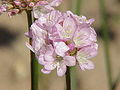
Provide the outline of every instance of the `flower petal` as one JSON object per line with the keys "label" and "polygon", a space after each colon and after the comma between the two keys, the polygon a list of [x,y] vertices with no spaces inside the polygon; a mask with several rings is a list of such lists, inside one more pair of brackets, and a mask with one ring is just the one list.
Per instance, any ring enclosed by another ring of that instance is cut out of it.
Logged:
{"label": "flower petal", "polygon": [[37,38],[37,37],[33,39],[32,40],[32,47],[34,48],[35,52],[39,51],[45,42],[42,38]]}
{"label": "flower petal", "polygon": [[49,4],[54,7],[55,6],[56,7],[60,5],[63,0],[51,0],[53,1]]}
{"label": "flower petal", "polygon": [[88,69],[88,70],[93,69],[94,69],[94,65],[91,61],[87,60],[81,63],[79,63],[81,69],[83,70]]}
{"label": "flower petal", "polygon": [[64,55],[65,57],[65,51],[66,53],[69,49],[69,47],[63,42],[57,42],[53,44],[55,45],[55,51],[58,55],[63,57]]}
{"label": "flower petal", "polygon": [[57,66],[57,75],[59,76],[63,76],[66,72],[66,65],[59,65],[61,66]]}
{"label": "flower petal", "polygon": [[75,66],[76,62],[76,60],[74,56],[65,56],[64,59],[66,65],[69,66]]}
{"label": "flower petal", "polygon": [[64,39],[71,39],[72,38],[74,33],[76,29],[76,25],[74,20],[72,20],[74,19],[69,17],[65,19],[63,23],[63,28],[61,28],[58,24],[57,27],[58,29],[60,34],[61,34]]}
{"label": "flower petal", "polygon": [[39,64],[44,65],[46,64],[46,60],[45,62],[44,57],[43,55],[39,55],[41,56],[37,57]]}
{"label": "flower petal", "polygon": [[87,27],[87,26],[83,28],[79,27],[78,26],[78,30],[75,32],[73,40],[75,44],[75,46],[80,48],[91,44],[92,43],[97,41],[96,38],[96,34],[94,30],[95,29],[90,28],[92,27]]}
{"label": "flower petal", "polygon": [[33,53],[34,51],[34,50],[32,46],[27,42],[26,41],[26,45]]}
{"label": "flower petal", "polygon": [[32,36],[31,31],[27,32],[24,33],[26,37],[32,38]]}
{"label": "flower petal", "polygon": [[52,72],[48,70],[47,70],[43,68],[42,70],[41,68],[41,72],[45,73],[43,74],[48,74]]}
{"label": "flower petal", "polygon": [[54,52],[54,50],[52,46],[53,45],[49,45],[45,48],[47,48],[46,52],[44,56],[44,57],[47,62],[51,62],[55,60],[53,56]]}
{"label": "flower petal", "polygon": [[78,60],[83,59],[81,60],[88,59],[89,59],[96,56],[97,55],[98,45],[95,43],[92,44],[82,48],[77,52],[77,56],[76,57]]}
{"label": "flower petal", "polygon": [[50,61],[54,61],[55,60],[53,56],[49,54],[45,54],[44,59],[45,57],[45,60],[49,62]]}
{"label": "flower petal", "polygon": [[56,68],[56,64],[55,64],[52,62],[45,64],[44,68],[47,70],[54,70]]}

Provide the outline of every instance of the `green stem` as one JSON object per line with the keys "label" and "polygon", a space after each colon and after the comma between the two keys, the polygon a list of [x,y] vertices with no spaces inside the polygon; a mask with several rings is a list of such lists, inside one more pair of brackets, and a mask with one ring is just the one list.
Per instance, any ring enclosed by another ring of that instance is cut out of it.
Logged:
{"label": "green stem", "polygon": [[67,67],[66,76],[66,86],[67,90],[71,90],[71,80],[70,69],[71,68]]}
{"label": "green stem", "polygon": [[80,15],[80,11],[82,2],[82,0],[77,0],[76,5],[76,14],[79,15]]}
{"label": "green stem", "polygon": [[110,55],[109,51],[110,53],[109,48],[109,39],[108,26],[108,19],[105,6],[104,4],[105,4],[104,0],[99,0],[100,4],[101,18],[102,22],[101,23],[102,25],[101,26],[103,37],[104,45],[105,59],[106,65],[107,75],[108,79],[109,89],[112,90],[112,79],[111,66],[110,59]]}
{"label": "green stem", "polygon": [[75,67],[71,67],[70,69],[71,73],[70,71],[71,77],[71,90],[77,90],[77,77],[76,73],[77,75],[76,68]]}
{"label": "green stem", "polygon": [[[31,51],[30,50],[31,64],[31,90],[38,90],[38,63],[35,57],[35,54]],[[32,11],[27,11],[28,27],[28,29],[30,29],[30,25],[31,26],[33,22],[33,18],[31,12]],[[30,43],[30,45],[32,41],[31,37],[29,41]]]}

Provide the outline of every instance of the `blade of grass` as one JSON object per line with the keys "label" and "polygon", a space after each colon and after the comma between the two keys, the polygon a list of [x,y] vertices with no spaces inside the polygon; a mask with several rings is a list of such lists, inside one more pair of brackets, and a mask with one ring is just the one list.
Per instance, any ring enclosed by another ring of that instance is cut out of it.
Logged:
{"label": "blade of grass", "polygon": [[106,68],[108,80],[109,88],[109,90],[112,90],[112,76],[111,69],[110,56],[109,44],[109,40],[108,27],[108,19],[105,6],[104,4],[105,4],[104,0],[99,0],[100,7],[101,17],[101,27],[102,31],[101,29],[103,36],[104,50],[105,54],[105,58]]}
{"label": "blade of grass", "polygon": [[[30,55],[31,59],[30,57],[31,61],[31,90],[38,90],[38,63],[35,57],[35,54],[31,51],[30,50]],[[34,20],[33,19],[31,11],[26,11],[27,13],[28,25],[28,29],[30,29],[30,27],[32,24]],[[32,43],[32,39],[30,37],[29,41],[30,45]]]}

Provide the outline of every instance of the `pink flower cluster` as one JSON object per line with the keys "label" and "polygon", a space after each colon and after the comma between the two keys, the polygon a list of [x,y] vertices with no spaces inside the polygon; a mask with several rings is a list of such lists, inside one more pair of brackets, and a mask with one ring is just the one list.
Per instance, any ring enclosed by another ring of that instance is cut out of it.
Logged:
{"label": "pink flower cluster", "polygon": [[[13,16],[14,15],[19,14],[24,11],[33,10],[34,10],[35,12],[39,13],[37,11],[40,10],[38,11],[41,12],[42,15],[42,11],[47,12],[55,9],[53,7],[59,6],[59,4],[63,1],[61,0],[3,0],[2,3],[2,5],[0,7],[0,14],[5,13],[3,12],[7,12],[9,16]],[[37,10],[36,12],[36,9],[37,7]]]}
{"label": "pink flower cluster", "polygon": [[30,32],[26,33],[26,35],[32,39],[32,45],[31,45],[28,43],[26,43],[27,47],[34,52],[38,61],[42,66],[43,64],[43,68],[41,71],[46,74],[49,74],[52,70],[57,69],[57,74],[58,76],[62,76],[65,74],[66,70],[67,66],[68,67],[74,66],[78,64],[79,66],[82,70],[89,69],[93,69],[94,67],[94,65],[89,59],[96,56],[97,54],[98,44],[97,46],[96,39],[96,34],[95,30],[91,27],[91,25],[94,21],[94,19],[91,19],[87,20],[85,16],[78,16],[73,14],[72,12],[68,11],[64,13],[54,10],[50,12],[41,16],[39,16],[38,20],[37,20],[31,25]]}

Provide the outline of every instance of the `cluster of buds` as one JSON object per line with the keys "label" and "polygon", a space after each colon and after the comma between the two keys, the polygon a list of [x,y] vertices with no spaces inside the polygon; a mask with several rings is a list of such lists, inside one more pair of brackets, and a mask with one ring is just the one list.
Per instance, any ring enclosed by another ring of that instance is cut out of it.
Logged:
{"label": "cluster of buds", "polygon": [[97,54],[98,45],[97,44],[96,34],[95,30],[91,27],[92,22],[93,24],[94,19],[91,19],[87,20],[85,16],[78,16],[73,14],[72,12],[68,11],[65,13],[60,12],[55,10],[41,16],[32,24],[29,32],[25,34],[32,39],[32,45],[31,45],[28,43],[26,43],[27,47],[34,52],[38,61],[42,66],[43,64],[43,68],[41,71],[46,74],[49,74],[52,70],[57,69],[57,74],[58,76],[62,76],[64,75],[66,71],[66,67],[69,67],[77,65],[83,70],[88,69],[92,69],[94,68],[94,64],[89,59],[96,56]]}
{"label": "cluster of buds", "polygon": [[2,3],[2,5],[0,7],[0,14],[4,13],[2,12],[7,12],[9,16],[15,15],[20,13],[24,11],[32,10],[37,7],[41,7],[39,9],[42,11],[43,8],[45,10],[46,8],[46,11],[50,10],[48,11],[53,10],[53,7],[55,7],[59,5],[62,1],[63,0],[3,0]]}

